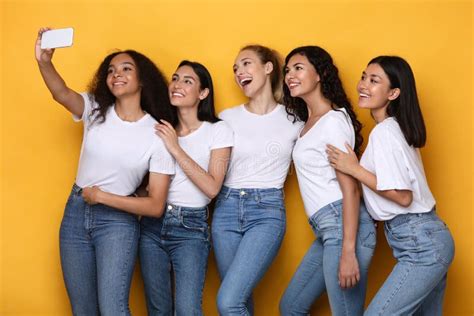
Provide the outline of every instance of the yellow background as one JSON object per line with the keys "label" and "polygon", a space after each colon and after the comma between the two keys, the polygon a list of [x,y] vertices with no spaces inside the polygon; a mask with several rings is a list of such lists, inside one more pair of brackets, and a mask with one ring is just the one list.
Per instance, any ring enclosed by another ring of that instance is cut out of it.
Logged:
{"label": "yellow background", "polygon": [[[351,99],[356,100],[355,84],[369,59],[379,54],[397,54],[406,58],[414,70],[428,133],[428,144],[422,151],[427,177],[437,201],[439,213],[449,226],[456,240],[456,257],[449,273],[444,315],[473,315],[474,282],[472,193],[472,106],[472,28],[473,6],[471,1],[342,1],[256,0],[94,1],[2,1],[1,6],[1,75],[0,79],[1,109],[1,283],[0,315],[64,315],[70,312],[59,263],[58,232],[65,202],[75,177],[82,133],[81,124],[75,124],[68,113],[52,100],[38,72],[33,51],[37,31],[40,26],[75,27],[74,47],[56,50],[54,63],[71,88],[83,91],[103,57],[115,49],[133,48],[151,57],[169,77],[181,59],[197,60],[207,65],[213,75],[217,97],[217,109],[222,110],[244,100],[233,80],[232,64],[240,46],[249,43],[260,43],[278,49],[283,56],[296,46],[314,44],[324,47],[331,53],[340,70],[343,82]],[[277,315],[278,301],[303,255],[314,238],[304,214],[293,170],[286,184],[287,234],[278,256],[255,292],[257,315]],[[378,244],[369,275],[368,303],[387,275],[394,263],[379,226]],[[215,298],[219,283],[213,257],[211,257],[204,295],[204,310],[207,315],[216,315]],[[131,291],[131,308],[135,315],[145,315],[142,282],[137,269]],[[368,112],[358,110],[366,138],[373,124]],[[326,297],[316,303],[313,312],[322,315],[330,315]]]}

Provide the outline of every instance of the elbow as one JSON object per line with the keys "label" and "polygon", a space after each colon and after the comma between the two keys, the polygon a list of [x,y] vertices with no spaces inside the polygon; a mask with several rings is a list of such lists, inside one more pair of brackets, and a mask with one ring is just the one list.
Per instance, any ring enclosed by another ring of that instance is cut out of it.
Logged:
{"label": "elbow", "polygon": [[400,197],[398,201],[397,202],[400,206],[405,207],[409,207],[411,204],[413,200],[413,195],[411,191],[405,191]]}
{"label": "elbow", "polygon": [[163,201],[159,201],[161,202],[154,203],[149,212],[151,217],[155,217],[157,218],[162,217],[163,213],[164,215],[165,207],[166,203]]}
{"label": "elbow", "polygon": [[213,199],[219,194],[221,187],[222,186],[214,186],[211,188],[205,193],[208,198]]}

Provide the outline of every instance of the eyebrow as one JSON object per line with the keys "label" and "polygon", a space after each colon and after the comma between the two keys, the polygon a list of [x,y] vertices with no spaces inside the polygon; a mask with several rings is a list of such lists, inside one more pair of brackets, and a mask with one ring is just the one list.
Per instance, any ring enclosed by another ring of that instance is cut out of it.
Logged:
{"label": "eyebrow", "polygon": [[[378,75],[374,74],[371,74],[368,76],[372,77],[376,77],[380,79],[382,79],[382,77]],[[363,70],[362,74],[367,76],[368,74],[364,71]]]}
{"label": "eyebrow", "polygon": [[[118,65],[130,65],[136,67],[134,63],[130,62],[124,62]],[[115,65],[113,64],[109,64],[109,68],[111,67],[115,67]]]}
{"label": "eyebrow", "polygon": [[[183,78],[188,79],[193,79],[191,80],[196,81],[198,80],[194,77],[190,75],[184,75]],[[179,74],[175,73],[171,76],[174,77],[178,77],[178,78],[180,77]]]}

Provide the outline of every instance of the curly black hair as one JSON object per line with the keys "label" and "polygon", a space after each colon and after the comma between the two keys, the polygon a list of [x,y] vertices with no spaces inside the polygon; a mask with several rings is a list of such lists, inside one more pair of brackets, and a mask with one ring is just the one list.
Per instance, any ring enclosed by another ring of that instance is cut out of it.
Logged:
{"label": "curly black hair", "polygon": [[[363,140],[361,133],[362,125],[358,120],[351,104],[343,88],[342,83],[339,77],[337,68],[333,62],[332,58],[329,53],[322,48],[317,46],[304,46],[293,49],[285,58],[284,72],[290,59],[293,55],[298,54],[305,56],[315,69],[320,78],[321,90],[323,96],[331,102],[331,106],[335,111],[344,107],[351,120],[355,134],[355,143],[354,150],[359,156]],[[292,116],[294,121],[300,120],[306,122],[308,118],[308,111],[307,106],[303,99],[291,97],[289,89],[286,85],[283,85],[283,100],[287,113]]]}
{"label": "curly black hair", "polygon": [[92,95],[99,106],[91,111],[91,117],[94,117],[94,122],[105,123],[107,110],[114,104],[116,99],[107,86],[107,80],[108,70],[111,60],[116,56],[120,54],[127,54],[133,59],[136,65],[141,88],[140,103],[142,110],[148,113],[157,120],[163,119],[174,124],[176,117],[172,110],[168,94],[167,81],[156,65],[146,56],[134,50],[125,50],[112,53],[105,57],[96,72],[88,87],[88,92]]}

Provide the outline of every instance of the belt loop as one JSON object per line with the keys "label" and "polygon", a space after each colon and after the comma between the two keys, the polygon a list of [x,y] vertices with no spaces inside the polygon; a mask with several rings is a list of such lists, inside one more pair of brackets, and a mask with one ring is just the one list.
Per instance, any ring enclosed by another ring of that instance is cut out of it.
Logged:
{"label": "belt loop", "polygon": [[225,199],[229,199],[228,198],[230,195],[233,189],[224,186],[224,189],[228,191],[225,193]]}

